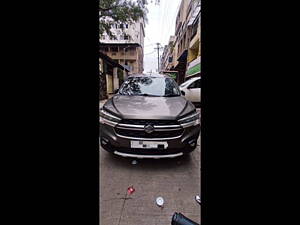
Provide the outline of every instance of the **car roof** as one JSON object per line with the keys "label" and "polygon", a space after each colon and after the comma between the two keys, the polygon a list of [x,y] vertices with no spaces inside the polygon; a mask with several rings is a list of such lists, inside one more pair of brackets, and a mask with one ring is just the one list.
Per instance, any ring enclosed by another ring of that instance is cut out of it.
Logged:
{"label": "car roof", "polygon": [[196,80],[201,79],[201,77],[193,77],[189,79],[184,82],[185,83],[190,83]]}
{"label": "car roof", "polygon": [[165,78],[169,78],[171,77],[166,74],[155,73],[153,74],[133,74],[129,76],[128,77],[128,78],[133,77],[150,77]]}
{"label": "car roof", "polygon": [[201,77],[193,77],[188,80],[202,79],[201,78]]}

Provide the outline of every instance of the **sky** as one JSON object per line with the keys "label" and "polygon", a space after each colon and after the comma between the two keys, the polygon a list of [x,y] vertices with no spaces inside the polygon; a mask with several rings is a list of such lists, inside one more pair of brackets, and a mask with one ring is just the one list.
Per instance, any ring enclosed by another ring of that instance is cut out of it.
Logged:
{"label": "sky", "polygon": [[[148,0],[148,4],[147,7],[149,11],[147,15],[148,19],[148,24],[147,22],[145,28],[144,51],[144,73],[150,72],[151,69],[153,72],[157,70],[157,50],[155,50],[157,41],[162,46],[167,45],[169,40],[170,35],[174,35],[175,29],[175,25],[176,17],[179,7],[181,0],[160,0],[160,4],[158,5],[155,4],[155,0]],[[162,54],[164,50],[160,50],[160,57]]]}

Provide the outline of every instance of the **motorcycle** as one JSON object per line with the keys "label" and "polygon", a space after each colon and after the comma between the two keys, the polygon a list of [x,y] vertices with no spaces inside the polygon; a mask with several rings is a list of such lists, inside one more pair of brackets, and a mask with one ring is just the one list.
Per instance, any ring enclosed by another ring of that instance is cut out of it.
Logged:
{"label": "motorcycle", "polygon": [[[171,225],[199,225],[199,224],[184,216],[183,214],[175,212],[172,217],[172,221]],[[201,201],[200,196],[196,195],[198,196],[195,196],[195,201],[200,205],[201,205]]]}

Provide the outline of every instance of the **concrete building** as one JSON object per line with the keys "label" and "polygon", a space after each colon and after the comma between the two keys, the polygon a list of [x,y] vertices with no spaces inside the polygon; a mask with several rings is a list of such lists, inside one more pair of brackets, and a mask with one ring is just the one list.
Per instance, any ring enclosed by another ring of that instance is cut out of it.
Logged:
{"label": "concrete building", "polygon": [[187,27],[187,21],[189,13],[189,9],[192,1],[190,0],[182,0],[180,6],[179,10],[177,14],[175,26],[175,50],[174,54],[175,58],[174,65],[174,69],[179,72],[178,73],[177,82],[180,84],[184,82],[186,68],[188,48],[188,35],[189,35]]}
{"label": "concrete building", "polygon": [[144,44],[145,30],[144,32],[145,23],[143,17],[136,22],[132,24],[122,24],[112,23],[111,28],[111,32],[115,35],[115,39],[110,37],[106,34],[100,35],[100,51],[103,52],[111,58],[116,62],[124,66],[129,70],[129,74],[142,73],[143,71],[143,64]]}
{"label": "concrete building", "polygon": [[165,45],[161,60],[161,65],[160,67],[162,71],[164,71],[171,70],[174,66],[174,61],[173,57],[174,45],[175,36],[170,36],[169,40],[168,45]]}
{"label": "concrete building", "polygon": [[201,19],[201,4],[199,0],[198,4],[194,5],[191,11],[191,16],[190,16],[188,25],[190,29],[190,41],[188,50],[187,65],[185,80],[195,76],[200,76],[201,72]]}
{"label": "concrete building", "polygon": [[112,59],[108,56],[100,52],[99,63],[99,69],[100,75],[99,73],[100,79],[100,100],[107,99],[108,95],[113,94],[115,90],[119,88],[119,87],[123,82],[124,72],[127,76],[128,70],[121,65],[117,63]]}
{"label": "concrete building", "polygon": [[[199,44],[200,46],[200,25],[199,27],[200,19],[199,13],[200,11],[200,0],[182,0],[180,6],[176,19],[175,32],[174,48],[172,53],[173,57],[173,69],[179,72],[178,73],[177,82],[180,84],[184,82],[189,76],[193,76],[196,74],[190,74],[196,69],[189,70],[196,65],[200,58],[198,56],[200,53]],[[188,71],[188,76],[185,75]]]}

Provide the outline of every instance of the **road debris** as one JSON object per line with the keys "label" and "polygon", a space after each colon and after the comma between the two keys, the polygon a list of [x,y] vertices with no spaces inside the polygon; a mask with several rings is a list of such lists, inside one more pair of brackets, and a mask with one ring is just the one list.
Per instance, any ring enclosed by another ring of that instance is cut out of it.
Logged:
{"label": "road debris", "polygon": [[137,164],[137,160],[133,160],[131,163],[132,165],[136,165]]}
{"label": "road debris", "polygon": [[161,197],[157,197],[156,199],[156,203],[159,207],[163,207],[164,201],[165,200]]}
{"label": "road debris", "polygon": [[133,194],[131,193],[135,192],[135,188],[134,190],[133,186],[129,186],[131,187],[128,187],[127,191],[128,195]]}
{"label": "road debris", "polygon": [[199,195],[196,195],[195,198],[196,202],[200,204],[201,206],[201,200]]}

